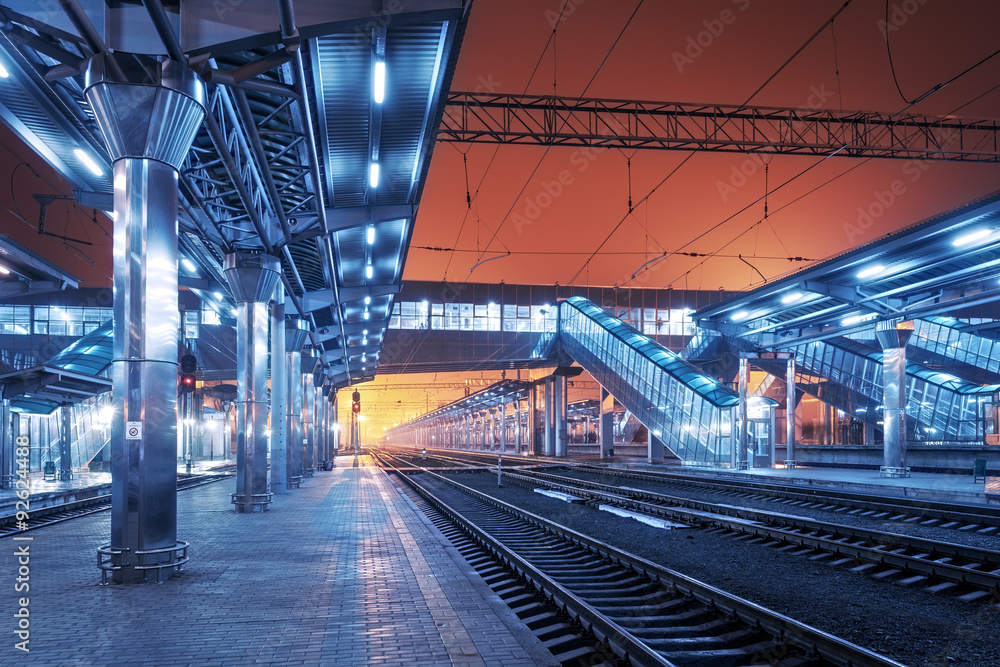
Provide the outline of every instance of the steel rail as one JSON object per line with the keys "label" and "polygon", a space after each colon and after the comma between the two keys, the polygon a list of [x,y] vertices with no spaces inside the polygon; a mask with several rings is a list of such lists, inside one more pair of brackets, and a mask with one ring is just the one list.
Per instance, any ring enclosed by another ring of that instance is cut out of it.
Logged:
{"label": "steel rail", "polygon": [[777,483],[736,480],[708,479],[703,476],[629,470],[584,464],[578,468],[602,474],[669,484],[686,485],[726,491],[739,491],[761,495],[829,505],[845,505],[859,509],[890,512],[908,517],[922,517],[939,519],[945,522],[959,522],[965,525],[1000,526],[1000,508],[964,505],[891,496],[872,496],[855,492],[811,487],[807,489]]}
{"label": "steel rail", "polygon": [[[1000,552],[897,534],[869,530],[781,514],[680,498],[634,489],[628,489],[536,471],[523,471],[519,473],[504,473],[507,479],[534,486],[533,481],[569,494],[616,505],[630,506],[645,513],[698,525],[713,525],[727,530],[830,553],[838,557],[847,558],[860,567],[862,562],[899,569],[901,573],[926,575],[930,579],[942,579],[955,584],[974,586],[1000,595]],[[963,566],[948,561],[954,559],[966,561]]]}
{"label": "steel rail", "polygon": [[[570,590],[571,584],[563,585],[520,556],[517,551],[472,522],[414,481],[415,477],[429,477],[495,508],[533,528],[558,537],[580,552],[580,558],[595,556],[625,568],[626,572],[646,578],[654,585],[659,585],[721,612],[724,616],[763,631],[775,639],[776,646],[794,646],[810,655],[819,655],[823,660],[817,664],[901,666],[897,662],[812,627],[669,569],[499,500],[426,469],[419,475],[398,475],[418,493],[449,516],[511,566],[518,574],[531,580],[584,622],[593,624],[593,633],[610,644],[616,653],[640,664],[673,664],[664,660],[660,653]],[[556,555],[557,562],[569,563],[577,559],[561,552]],[[655,662],[647,663],[639,656],[651,654]],[[627,651],[632,646],[642,647],[641,654]],[[734,654],[724,650],[718,652],[731,660]],[[374,453],[379,461],[384,453]]]}

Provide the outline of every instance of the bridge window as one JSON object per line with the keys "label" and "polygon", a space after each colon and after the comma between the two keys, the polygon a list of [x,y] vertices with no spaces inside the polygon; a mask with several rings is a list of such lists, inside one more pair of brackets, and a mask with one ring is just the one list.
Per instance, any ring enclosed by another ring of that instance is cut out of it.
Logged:
{"label": "bridge window", "polygon": [[[80,336],[90,333],[102,324],[112,318],[113,312],[112,308],[59,306],[16,306],[12,307],[0,307],[0,325],[5,333],[28,334],[29,328],[37,334]],[[13,308],[13,322],[7,318],[6,308]],[[29,314],[33,307],[33,317]]]}

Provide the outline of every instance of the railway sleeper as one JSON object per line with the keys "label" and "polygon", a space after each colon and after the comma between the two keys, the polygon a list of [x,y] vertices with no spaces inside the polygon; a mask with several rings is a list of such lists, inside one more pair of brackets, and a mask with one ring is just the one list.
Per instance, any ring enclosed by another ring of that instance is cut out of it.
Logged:
{"label": "railway sleeper", "polygon": [[612,587],[624,590],[627,588],[636,588],[649,585],[655,585],[649,579],[638,576],[632,573],[622,572],[623,577],[616,579],[602,579],[596,580],[588,578],[582,578],[571,581],[560,579],[558,581],[572,586],[574,591],[594,590],[599,591],[607,590]]}
{"label": "railway sleeper", "polygon": [[647,596],[661,593],[663,589],[658,585],[647,581],[643,581],[626,587],[617,584],[610,586],[599,587],[589,586],[574,586],[572,589],[574,593],[588,600],[599,600],[614,599],[624,594],[637,597],[641,599]]}
{"label": "railway sleeper", "polygon": [[707,665],[714,667],[741,667],[745,665],[771,665],[777,667],[797,667],[801,665],[815,664],[811,657],[805,656],[795,649],[791,649],[785,644],[769,637],[740,648],[673,651],[659,651],[660,655],[676,665],[694,666]]}
{"label": "railway sleeper", "polygon": [[[746,629],[728,617],[718,617],[699,624],[637,628],[631,631],[633,635],[640,638],[644,641],[676,638],[711,637],[723,636],[727,633]],[[650,645],[655,646],[651,641]]]}
{"label": "railway sleeper", "polygon": [[578,582],[582,583],[589,582],[615,582],[627,580],[634,578],[636,574],[614,567],[608,572],[600,575],[586,574],[575,574],[555,576],[550,574],[554,579],[567,584]]}
{"label": "railway sleeper", "polygon": [[665,649],[681,649],[695,651],[709,650],[718,647],[740,647],[759,642],[763,633],[745,626],[729,623],[728,631],[721,634],[707,634],[703,635],[649,638],[645,638],[644,642],[658,651]]}
{"label": "railway sleeper", "polygon": [[634,629],[638,632],[645,630],[655,631],[660,627],[688,625],[696,625],[714,620],[718,615],[718,611],[704,605],[693,603],[690,599],[679,598],[677,607],[679,611],[674,614],[666,615],[661,612],[656,616],[636,615],[622,615],[619,611],[613,618],[619,625],[630,629]]}

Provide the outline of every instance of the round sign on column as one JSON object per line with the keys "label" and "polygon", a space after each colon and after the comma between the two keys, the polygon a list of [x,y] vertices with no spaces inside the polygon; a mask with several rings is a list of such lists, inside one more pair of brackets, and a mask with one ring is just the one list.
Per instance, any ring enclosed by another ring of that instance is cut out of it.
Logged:
{"label": "round sign on column", "polygon": [[126,440],[142,440],[142,421],[126,421]]}

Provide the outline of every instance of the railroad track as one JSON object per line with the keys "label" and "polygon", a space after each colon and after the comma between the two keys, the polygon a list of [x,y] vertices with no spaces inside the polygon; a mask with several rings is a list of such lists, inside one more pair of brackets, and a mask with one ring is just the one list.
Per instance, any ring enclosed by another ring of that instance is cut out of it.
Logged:
{"label": "railroad track", "polygon": [[687,499],[638,489],[626,488],[538,471],[503,472],[504,480],[530,487],[543,486],[593,502],[600,502],[730,535],[736,538],[806,557],[815,562],[848,567],[854,572],[867,574],[878,580],[891,581],[903,586],[922,587],[930,593],[951,595],[963,601],[997,603],[1000,599],[1000,552],[956,544],[835,524],[799,516]]}
{"label": "railroad track", "polygon": [[[81,500],[27,511],[26,527],[19,527],[16,514],[0,517],[0,539],[28,531],[111,509],[111,494],[105,494]],[[178,491],[191,488],[233,477],[227,473],[214,473],[178,478]]]}
{"label": "railroad track", "polygon": [[791,506],[797,506],[905,523],[917,523],[928,526],[965,531],[973,531],[986,535],[1000,533],[1000,507],[977,505],[973,506],[889,496],[873,496],[854,492],[752,481],[711,479],[700,476],[623,469],[579,463],[574,469],[626,479],[646,481],[703,492],[717,493],[732,497],[771,501]]}
{"label": "railroad track", "polygon": [[[771,664],[787,667],[854,666],[900,666],[895,661],[707,585],[495,499],[428,470],[419,473],[397,475],[438,514],[432,518],[481,572],[490,584],[563,664],[597,664],[608,659],[635,665],[697,664],[705,667]],[[379,462],[396,472],[402,472],[388,464],[384,454]]]}

